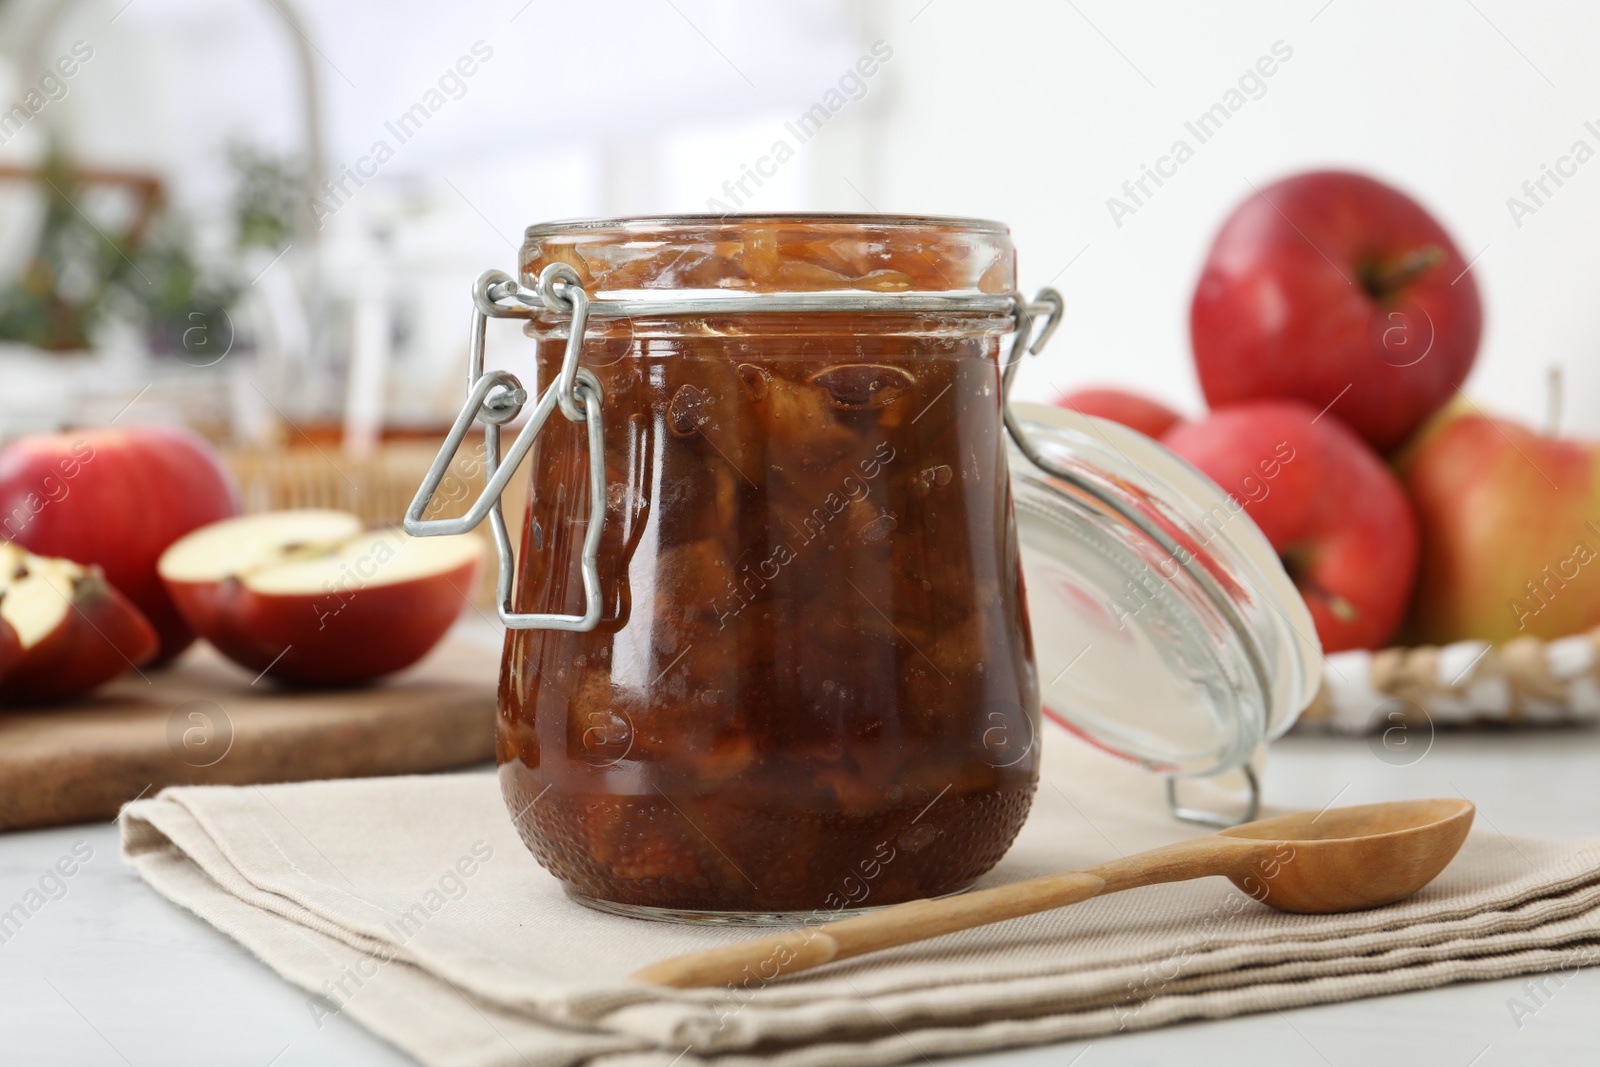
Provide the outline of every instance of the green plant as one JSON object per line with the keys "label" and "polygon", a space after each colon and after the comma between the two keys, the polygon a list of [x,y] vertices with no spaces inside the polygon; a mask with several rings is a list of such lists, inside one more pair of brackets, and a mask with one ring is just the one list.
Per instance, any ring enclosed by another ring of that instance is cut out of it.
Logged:
{"label": "green plant", "polygon": [[233,142],[228,146],[227,153],[235,184],[232,200],[236,227],[236,241],[240,249],[255,246],[278,250],[292,237],[296,205],[302,183],[302,169],[296,161],[287,157],[274,157],[263,150],[244,142]]}
{"label": "green plant", "polygon": [[[89,348],[94,327],[110,315],[125,315],[139,321],[154,352],[183,355],[198,326],[203,336],[214,337],[244,287],[229,264],[203,265],[196,258],[191,230],[184,217],[160,204],[159,183],[150,177],[98,175],[98,180],[132,184],[144,197],[135,220],[124,233],[110,234],[83,211],[82,182],[59,146],[52,147],[39,174],[47,204],[38,244],[15,279],[0,291],[0,340],[18,341],[52,352]],[[297,162],[236,141],[226,151],[233,177],[232,206],[235,248],[281,249],[291,237],[302,172]]]}
{"label": "green plant", "polygon": [[14,280],[0,291],[0,339],[20,341],[52,352],[87,348],[91,330],[103,316],[113,298],[114,286],[133,269],[125,244],[103,233],[76,207],[79,189],[63,152],[53,147],[40,171],[46,199],[45,214],[37,247]]}
{"label": "green plant", "polygon": [[[157,224],[152,235],[134,258],[135,271],[122,275],[116,285],[143,324],[150,349],[158,354],[203,355],[193,350],[192,337],[220,337],[227,309],[238,297],[242,286],[226,271],[206,270],[195,259],[188,227],[171,213]],[[199,334],[192,333],[195,327],[202,328]]]}

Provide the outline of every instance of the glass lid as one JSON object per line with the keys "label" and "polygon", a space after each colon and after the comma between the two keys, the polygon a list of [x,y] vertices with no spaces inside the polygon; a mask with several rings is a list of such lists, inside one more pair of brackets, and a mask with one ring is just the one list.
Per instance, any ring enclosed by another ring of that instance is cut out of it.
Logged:
{"label": "glass lid", "polygon": [[1213,775],[1242,766],[1261,743],[1285,732],[1316,693],[1322,655],[1311,617],[1272,548],[1236,500],[1159,443],[1117,424],[1052,407],[1013,402],[1009,421],[1026,442],[1009,446],[1020,545],[1045,715],[1102,749],[1170,775]]}

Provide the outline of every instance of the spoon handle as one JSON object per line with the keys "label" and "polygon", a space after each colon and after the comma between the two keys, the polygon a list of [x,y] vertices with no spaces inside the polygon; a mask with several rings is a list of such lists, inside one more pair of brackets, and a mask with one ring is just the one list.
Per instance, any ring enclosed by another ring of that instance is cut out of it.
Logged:
{"label": "spoon handle", "polygon": [[760,984],[837,960],[1072,903],[1098,896],[1106,882],[1096,875],[1075,872],[1047,876],[952,897],[916,900],[856,917],[668,959],[642,968],[632,978],[657,985],[685,988],[709,986]]}
{"label": "spoon handle", "polygon": [[1054,874],[950,897],[912,901],[852,918],[668,959],[643,968],[631,977],[655,985],[685,988],[734,984],[750,988],[834,961],[1063,906],[1135,886],[1222,873],[1225,861],[1236,854],[1237,846],[1216,844],[1216,838],[1204,838],[1146,852],[1084,871]]}

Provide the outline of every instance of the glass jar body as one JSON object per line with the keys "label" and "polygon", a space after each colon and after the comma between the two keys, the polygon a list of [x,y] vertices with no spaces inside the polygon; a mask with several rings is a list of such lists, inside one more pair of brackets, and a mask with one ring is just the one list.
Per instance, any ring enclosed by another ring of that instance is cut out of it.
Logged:
{"label": "glass jar body", "polygon": [[[832,914],[962,890],[1001,858],[1026,816],[1038,774],[1038,694],[1002,435],[999,357],[1005,324],[981,316],[928,318],[816,313],[591,324],[583,361],[604,386],[607,517],[599,559],[604,612],[593,632],[510,631],[501,678],[498,753],[506,802],[529,849],[581,900],[617,911],[684,917]],[[535,444],[517,594],[518,611],[582,611],[578,553],[589,490],[583,426],[553,418]],[[553,380],[565,339],[536,322],[541,383]]]}

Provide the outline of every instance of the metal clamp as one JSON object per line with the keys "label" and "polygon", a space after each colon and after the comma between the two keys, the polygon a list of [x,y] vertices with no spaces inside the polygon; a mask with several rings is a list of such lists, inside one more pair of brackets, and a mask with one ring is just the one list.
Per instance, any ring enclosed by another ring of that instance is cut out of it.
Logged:
{"label": "metal clamp", "polygon": [[1170,815],[1179,820],[1219,828],[1226,828],[1256,820],[1260,810],[1261,792],[1259,776],[1252,765],[1247,762],[1238,767],[1246,781],[1246,799],[1244,813],[1236,817],[1185,806],[1179,803],[1176,777],[1169,775],[1165,778],[1166,800]]}
{"label": "metal clamp", "polygon": [[[602,605],[597,559],[607,504],[602,411],[603,391],[597,376],[579,365],[589,303],[574,269],[564,264],[553,264],[542,273],[537,290],[529,291],[501,271],[488,271],[479,276],[473,287],[474,312],[469,343],[469,395],[405,515],[404,530],[417,537],[467,533],[488,517],[498,557],[497,602],[499,616],[508,628],[590,631],[599,623]],[[553,411],[559,408],[568,421],[586,423],[590,489],[589,516],[579,560],[586,607],[583,615],[514,612],[512,602],[516,560],[502,511],[501,495]],[[516,375],[504,370],[484,372],[484,342],[488,317],[526,317],[535,300],[554,313],[571,315],[571,327],[558,377],[539,396],[531,415],[502,461],[500,427],[520,413],[528,397]],[[486,485],[466,513],[458,517],[431,520],[423,518],[474,420],[485,423]]]}

